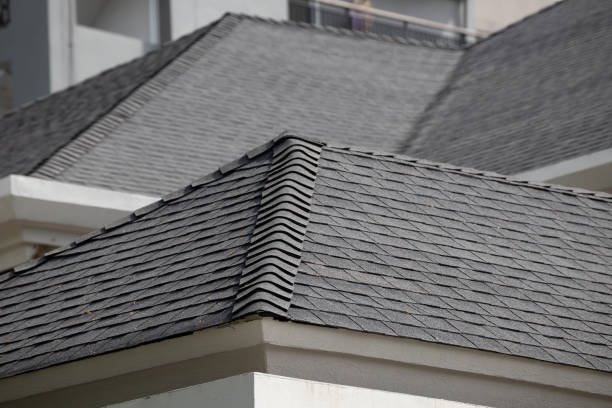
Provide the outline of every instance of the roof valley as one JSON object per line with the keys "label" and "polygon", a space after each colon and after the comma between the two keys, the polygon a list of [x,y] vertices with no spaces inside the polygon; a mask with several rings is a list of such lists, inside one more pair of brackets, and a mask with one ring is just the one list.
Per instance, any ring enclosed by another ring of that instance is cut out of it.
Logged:
{"label": "roof valley", "polygon": [[254,231],[252,236],[232,313],[235,319],[252,313],[263,314],[268,313],[286,319],[294,289],[295,279],[301,259],[302,247],[309,219],[310,207],[322,148],[321,144],[287,136],[282,136],[274,145],[273,160],[262,193],[262,199]]}

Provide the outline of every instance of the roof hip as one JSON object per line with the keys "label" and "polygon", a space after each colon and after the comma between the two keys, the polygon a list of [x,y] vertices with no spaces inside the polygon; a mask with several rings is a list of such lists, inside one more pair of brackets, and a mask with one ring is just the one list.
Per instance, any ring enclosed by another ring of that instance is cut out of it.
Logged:
{"label": "roof hip", "polygon": [[310,206],[322,148],[322,144],[285,134],[277,138],[273,146],[273,160],[262,193],[261,204],[245,262],[232,314],[235,319],[251,313],[264,314],[271,314],[277,317],[286,318],[289,309],[294,288],[295,278],[301,259],[302,245],[309,219]]}

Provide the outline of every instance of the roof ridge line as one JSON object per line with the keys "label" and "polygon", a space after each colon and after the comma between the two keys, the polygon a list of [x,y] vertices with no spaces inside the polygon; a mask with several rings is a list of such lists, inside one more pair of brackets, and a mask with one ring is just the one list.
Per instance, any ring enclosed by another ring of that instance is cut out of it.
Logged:
{"label": "roof ridge line", "polygon": [[437,41],[421,40],[413,38],[406,38],[398,36],[383,34],[379,34],[371,32],[361,32],[348,29],[324,25],[316,25],[312,23],[301,22],[297,22],[289,20],[280,20],[272,18],[251,15],[244,13],[228,13],[228,15],[237,16],[244,19],[276,25],[282,25],[290,27],[302,28],[315,30],[343,36],[359,38],[369,38],[377,41],[395,43],[405,45],[457,51],[464,51],[466,47],[455,45],[444,40]]}
{"label": "roof ridge line", "polygon": [[249,151],[239,158],[220,167],[211,173],[194,181],[186,186],[165,195],[158,200],[152,203],[138,209],[128,215],[123,217],[83,235],[66,245],[56,248],[33,260],[27,261],[1,273],[0,276],[6,274],[13,276],[26,271],[65,251],[75,247],[77,245],[90,240],[108,231],[113,230],[141,217],[146,215],[159,208],[165,204],[181,198],[197,188],[202,187],[219,179],[226,175],[231,173],[246,163],[260,155],[264,154],[286,138],[290,138],[313,144],[323,145],[323,143],[315,140],[304,137],[292,135],[287,132],[283,132],[278,136],[270,141]]}
{"label": "roof ridge line", "polygon": [[105,138],[114,130],[130,118],[173,80],[184,73],[211,48],[215,45],[230,32],[241,22],[243,18],[227,14],[212,24],[180,53],[154,74],[84,129],[29,173],[36,176],[53,178],[61,174],[77,162],[83,154],[88,152]]}
{"label": "roof ridge line", "polygon": [[415,166],[456,173],[505,183],[513,185],[524,186],[541,190],[551,191],[559,193],[571,195],[583,198],[595,199],[608,202],[612,202],[612,194],[598,191],[594,191],[578,188],[574,188],[560,185],[550,184],[518,179],[511,176],[501,174],[489,171],[485,171],[443,163],[430,161],[423,159],[417,159],[407,155],[374,151],[356,147],[342,146],[327,144],[328,148],[364,155],[375,157],[381,159],[405,163]]}
{"label": "roof ridge line", "polygon": [[274,141],[272,162],[262,192],[260,206],[244,264],[232,313],[232,320],[251,314],[264,314],[286,319],[292,299],[297,271],[301,261],[302,247],[309,220],[311,204],[323,143],[284,133]]}

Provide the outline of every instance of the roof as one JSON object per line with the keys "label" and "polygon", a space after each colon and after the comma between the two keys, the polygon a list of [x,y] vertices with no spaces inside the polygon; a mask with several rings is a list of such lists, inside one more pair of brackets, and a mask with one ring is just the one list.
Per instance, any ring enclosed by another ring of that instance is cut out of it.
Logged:
{"label": "roof", "polygon": [[234,321],[248,315],[263,315],[300,322],[435,342],[612,372],[612,195],[518,181],[503,176],[391,155],[338,147],[289,135],[284,135],[132,215],[0,277],[0,375],[4,377],[167,338]]}
{"label": "roof", "polygon": [[109,70],[64,90],[39,99],[7,113],[0,118],[0,143],[4,147],[0,152],[0,178],[12,174],[29,174],[82,132],[86,131],[90,126],[128,97],[186,49],[190,45],[208,31],[209,27],[205,27],[142,57]]}
{"label": "roof", "polygon": [[419,114],[443,85],[461,54],[460,50],[424,41],[397,39],[348,31],[228,14],[219,21],[142,58],[110,70],[83,83],[35,102],[0,119],[0,144],[9,148],[0,150],[0,177],[16,173],[110,189],[159,195],[167,193],[220,166],[268,140],[270,135],[289,129],[307,135],[327,134],[334,142],[396,151]]}
{"label": "roof", "polygon": [[515,174],[591,153],[612,147],[612,76],[609,67],[612,62],[612,2],[596,0],[565,0],[545,9],[467,49],[446,86],[431,103],[428,109],[413,128],[402,152],[419,157],[508,174]]}

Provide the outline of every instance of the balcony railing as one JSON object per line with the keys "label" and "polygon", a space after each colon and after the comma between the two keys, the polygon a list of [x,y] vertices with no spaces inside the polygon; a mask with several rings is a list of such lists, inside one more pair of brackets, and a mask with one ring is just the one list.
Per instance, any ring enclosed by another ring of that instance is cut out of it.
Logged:
{"label": "balcony railing", "polygon": [[485,34],[473,29],[445,24],[412,16],[397,13],[337,0],[289,0],[289,18],[294,21],[311,23],[316,25],[337,27],[352,30],[412,39],[423,40],[439,43],[446,43],[456,45],[463,45],[474,41],[485,36]]}

